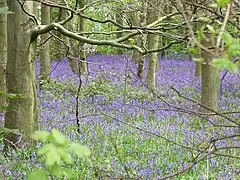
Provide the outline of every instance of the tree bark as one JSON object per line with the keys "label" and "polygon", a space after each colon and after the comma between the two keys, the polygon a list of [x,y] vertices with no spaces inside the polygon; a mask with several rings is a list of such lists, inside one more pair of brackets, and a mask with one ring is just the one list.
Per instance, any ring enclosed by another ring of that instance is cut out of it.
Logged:
{"label": "tree bark", "polygon": [[[79,63],[78,63],[80,66],[79,65],[80,71],[81,74],[86,74],[87,72],[87,67],[86,56],[85,52],[84,43],[80,42],[79,43]],[[84,18],[80,17],[79,18],[79,33],[83,32],[84,30]],[[83,8],[85,3],[85,1],[84,0],[80,0],[79,3],[79,8]],[[82,13],[84,13],[83,11]]]}
{"label": "tree bark", "polygon": [[[33,71],[33,82],[32,80],[33,86],[32,84],[33,90],[33,96],[35,97],[34,100],[34,106],[33,104],[34,108],[33,110],[34,114],[34,131],[35,131],[39,130],[40,126],[38,116],[38,107],[37,109],[38,105],[37,100],[36,96],[37,98],[36,85],[36,68],[37,52],[37,41],[33,41],[35,42],[32,42],[32,48],[31,55]],[[37,8],[38,4],[37,2],[33,2],[33,13],[36,17],[37,13]]]}
{"label": "tree bark", "polygon": [[[7,15],[5,14],[0,14],[0,89],[1,93],[5,93],[6,91],[5,70],[6,71],[7,53]],[[4,95],[0,96],[0,112],[2,112],[2,110],[5,106],[5,99]],[[5,0],[0,0],[0,7],[6,7],[7,5],[7,1]]]}
{"label": "tree bark", "polygon": [[[36,97],[35,95],[36,91],[34,70],[33,63],[31,59],[32,55],[32,50],[30,29],[33,24],[32,20],[23,12],[19,4],[16,0],[8,0],[8,4],[10,11],[14,12],[14,15],[8,15],[8,34],[12,34],[8,38],[7,68],[6,71],[6,82],[7,92],[21,95],[21,98],[14,98],[9,100],[8,110],[5,115],[5,127],[11,129],[19,129],[23,134],[22,143],[18,144],[19,145],[25,142],[28,142],[29,138],[32,134],[36,127],[34,124],[36,123]],[[29,1],[26,1],[24,7],[31,14],[33,10],[33,3]],[[14,143],[16,143],[18,139],[15,135],[9,135],[5,138]],[[5,147],[12,146],[7,141],[5,143]]]}
{"label": "tree bark", "polygon": [[[48,34],[44,34],[42,35],[41,36],[41,43],[45,43],[41,46],[40,57],[40,77],[44,79],[48,77],[50,73],[50,62],[49,45],[49,41],[45,41],[48,39],[49,35]],[[49,6],[41,5],[41,24],[44,25],[50,24],[50,8]]]}
{"label": "tree bark", "polygon": [[196,77],[200,77],[201,75],[202,70],[202,66],[201,62],[195,62],[195,75]]}
{"label": "tree bark", "polygon": [[[147,84],[148,84],[150,88],[155,89],[156,85],[156,72],[158,60],[158,53],[150,53],[148,57],[148,63],[147,80]],[[147,17],[147,22],[150,23],[151,23],[157,20],[158,16],[158,12],[155,11],[155,7],[152,6],[154,3],[157,7],[157,2],[153,2],[152,0],[150,4],[149,2]],[[147,40],[148,42],[148,48],[149,50],[156,49],[158,48],[159,40],[158,36],[157,36],[153,34],[148,34]]]}
{"label": "tree bark", "polygon": [[[219,80],[219,71],[213,66],[212,66],[209,64],[212,60],[214,58],[212,54],[204,50],[202,50],[202,56],[204,60],[204,62],[202,65],[201,85],[201,103],[206,106],[214,110],[217,110],[218,104],[218,100]],[[208,40],[203,40],[202,43],[205,47],[210,47],[212,43],[211,40],[207,41]]]}
{"label": "tree bark", "polygon": [[[123,25],[123,19],[121,15],[121,8],[118,8],[118,12],[116,12],[116,22],[121,25]],[[124,35],[122,34],[124,33],[120,32],[116,34],[116,38],[120,38]],[[121,55],[123,52],[121,49],[118,49],[117,52],[117,54]],[[116,29],[119,31],[121,31],[121,28]]]}

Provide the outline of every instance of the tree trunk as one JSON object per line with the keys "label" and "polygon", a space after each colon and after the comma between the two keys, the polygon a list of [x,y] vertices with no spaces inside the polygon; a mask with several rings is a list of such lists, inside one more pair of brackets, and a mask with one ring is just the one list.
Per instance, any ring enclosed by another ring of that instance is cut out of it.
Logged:
{"label": "tree trunk", "polygon": [[[79,43],[79,61],[81,62],[77,63],[81,66],[79,66],[80,70],[81,75],[82,74],[86,74],[87,72],[87,67],[86,56],[85,52],[84,43],[80,42]],[[79,33],[83,32],[84,30],[84,18],[80,17],[79,18]],[[83,8],[85,3],[84,0],[80,0],[79,3],[79,8]],[[84,13],[83,10],[82,13]]]}
{"label": "tree trunk", "polygon": [[[135,12],[131,12],[130,15],[130,21],[133,26],[139,26],[140,24],[140,20],[139,13],[134,11]],[[133,50],[132,59],[135,64],[139,64],[138,63],[140,57],[140,53],[138,52],[139,51]],[[139,35],[137,35],[133,37],[134,41],[134,44],[138,46],[140,45],[140,40]]]}
{"label": "tree trunk", "polygon": [[[50,73],[50,62],[49,45],[49,41],[45,41],[48,39],[49,35],[48,34],[44,34],[42,35],[41,36],[41,43],[45,43],[41,46],[40,57],[40,77],[44,79],[48,77]],[[41,5],[41,24],[44,25],[50,24],[50,8],[49,6]]]}
{"label": "tree trunk", "polygon": [[[123,19],[121,15],[121,8],[118,8],[118,12],[116,14],[116,21],[118,24],[123,25]],[[116,38],[120,38],[124,35],[122,34],[124,33],[120,32],[116,34]],[[119,48],[117,52],[117,54],[121,55],[123,53],[122,49]],[[120,31],[123,29],[119,28],[116,30]]]}
{"label": "tree trunk", "polygon": [[[0,14],[0,89],[1,93],[5,93],[6,89],[5,74],[6,69],[7,55],[7,15],[5,14]],[[0,95],[0,112],[2,112],[2,110],[5,106],[5,97]],[[5,0],[0,0],[0,7],[6,7],[7,5],[7,1]]]}
{"label": "tree trunk", "polygon": [[195,75],[196,77],[200,77],[201,76],[202,66],[201,62],[195,62]]}
{"label": "tree trunk", "polygon": [[[35,94],[36,92],[35,79],[35,72],[33,72],[34,66],[33,68],[34,62],[33,64],[31,60],[32,54],[32,47],[31,42],[30,29],[33,24],[32,20],[23,12],[19,4],[16,0],[8,0],[8,4],[10,11],[14,12],[14,15],[8,15],[8,34],[12,34],[8,38],[7,68],[6,71],[6,82],[7,92],[21,95],[21,98],[14,98],[9,100],[8,110],[5,115],[5,127],[11,129],[19,129],[24,135],[20,145],[25,142],[29,142],[29,138],[32,134],[36,127],[33,123],[36,123],[36,98]],[[24,7],[29,13],[32,13],[33,7],[33,3],[29,1],[26,1]],[[15,135],[10,135],[6,137],[6,138],[14,143],[16,143],[18,139]],[[5,142],[6,146],[4,147],[12,146],[7,142]]]}
{"label": "tree trunk", "polygon": [[78,45],[76,45],[75,40],[71,39],[70,38],[69,43],[71,48],[70,49],[69,54],[70,52],[70,57],[68,57],[68,61],[71,69],[74,74],[77,74],[78,72],[77,62],[78,50]]}
{"label": "tree trunk", "polygon": [[[40,127],[38,116],[38,105],[36,97],[37,97],[36,86],[36,67],[37,51],[37,41],[33,41],[35,42],[32,42],[32,46],[31,57],[33,64],[32,63],[33,71],[33,96],[35,97],[34,100],[34,106],[33,104],[34,108],[33,110],[34,114],[34,131],[38,130]],[[36,17],[37,13],[38,2],[37,4],[37,2],[33,2],[33,13]]]}
{"label": "tree trunk", "polygon": [[[155,89],[156,85],[156,73],[158,57],[158,53],[150,53],[149,55],[148,64],[147,79],[147,83],[151,89]],[[151,43],[149,47],[150,47],[150,51],[151,49],[155,49],[158,48],[158,39],[155,35],[149,34],[148,37],[149,35],[148,39]]]}
{"label": "tree trunk", "polygon": [[[147,15],[147,2],[146,0],[142,0],[141,3],[141,10],[139,18],[140,20],[140,26],[143,27],[146,25]],[[145,56],[143,56],[139,54],[138,63],[137,76],[141,79],[143,78],[144,66]],[[139,36],[139,42],[140,40],[139,44],[140,46],[145,47],[146,43],[146,36],[142,34],[143,35]]]}
{"label": "tree trunk", "polygon": [[[202,50],[202,56],[204,60],[204,62],[202,65],[201,87],[201,103],[206,106],[214,110],[217,110],[218,103],[218,99],[219,79],[219,71],[214,67],[208,64],[212,61],[213,57],[214,58],[212,54],[204,50]],[[204,40],[202,43],[205,47],[210,47],[210,43],[212,42]]]}
{"label": "tree trunk", "polygon": [[[54,55],[57,60],[60,60],[66,56],[67,49],[66,45],[62,42],[65,42],[66,44],[70,44],[68,43],[69,41],[68,37],[64,36],[60,33],[58,31],[54,31],[54,34],[59,37],[62,41],[58,40],[59,39],[54,39],[54,43],[55,49]],[[67,18],[68,14],[68,11],[64,9],[60,8],[59,7],[58,22],[59,22]],[[64,0],[62,0],[60,1],[62,5],[67,6],[66,1]],[[64,24],[64,26],[67,30],[68,28],[68,23]]]}
{"label": "tree trunk", "polygon": [[[158,53],[150,53],[148,59],[148,65],[147,80],[147,84],[148,84],[150,88],[155,89],[156,85],[156,78],[155,78],[157,66],[158,60]],[[152,7],[152,4],[158,5],[157,4],[157,2],[152,2],[151,0],[152,3],[149,3],[148,9],[147,18],[148,23],[151,23],[157,20],[158,16],[158,12],[155,11],[155,7]],[[148,49],[150,50],[159,48],[158,47],[159,39],[157,35],[152,34],[148,34],[147,40],[148,42]]]}

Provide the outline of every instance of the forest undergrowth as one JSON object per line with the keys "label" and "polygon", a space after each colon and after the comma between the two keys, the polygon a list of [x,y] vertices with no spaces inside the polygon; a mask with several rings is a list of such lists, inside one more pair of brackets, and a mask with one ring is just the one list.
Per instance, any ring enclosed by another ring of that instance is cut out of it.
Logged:
{"label": "forest undergrowth", "polygon": [[[153,92],[144,85],[145,80],[140,80],[135,76],[137,66],[123,56],[99,56],[88,57],[88,64],[89,76],[82,75],[80,78],[72,72],[65,58],[59,62],[53,61],[51,77],[38,87],[39,117],[41,129],[49,131],[54,128],[59,130],[72,140],[89,147],[92,153],[89,159],[74,158],[74,163],[70,167],[72,171],[72,179],[109,179],[114,178],[119,179],[123,178],[130,179],[159,179],[174,172],[180,172],[176,179],[238,179],[240,175],[240,160],[229,156],[240,156],[239,148],[220,148],[224,147],[239,147],[239,137],[215,141],[214,146],[220,150],[210,155],[202,160],[198,154],[206,149],[211,140],[239,133],[239,128],[231,127],[231,123],[220,116],[206,116],[202,114],[198,114],[200,106],[193,102],[181,97],[182,96],[189,98],[194,101],[200,101],[200,78],[195,77],[194,73],[195,65],[193,61],[183,60],[159,59],[160,67],[157,72],[157,89]],[[37,159],[36,148],[21,150],[12,154],[9,158],[0,157],[1,170],[10,179],[24,179],[27,173],[42,165]],[[240,100],[240,75],[228,73],[222,81],[219,96],[219,111],[224,112],[239,112]],[[229,114],[234,119],[240,119],[239,113]],[[212,122],[219,124],[230,125],[228,126],[215,126]],[[39,63],[37,63],[37,76],[39,76]],[[221,77],[225,73],[221,71]],[[76,111],[76,104],[79,105]],[[75,117],[78,112],[78,118]],[[187,169],[191,164],[191,168]]]}

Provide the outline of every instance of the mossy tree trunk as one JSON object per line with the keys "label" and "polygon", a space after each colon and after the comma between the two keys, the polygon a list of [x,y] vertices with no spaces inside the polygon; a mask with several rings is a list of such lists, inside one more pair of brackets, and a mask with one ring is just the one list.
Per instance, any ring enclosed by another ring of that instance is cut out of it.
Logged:
{"label": "mossy tree trunk", "polygon": [[[6,69],[7,55],[7,15],[3,14],[0,14],[0,92],[1,90],[3,94],[6,90],[5,73]],[[2,109],[5,105],[5,97],[0,95],[0,112],[2,112]],[[0,0],[0,7],[6,7],[7,5],[7,1],[5,0]]]}
{"label": "mossy tree trunk", "polygon": [[201,75],[202,70],[202,66],[201,62],[195,62],[195,75],[196,77],[200,77]]}
{"label": "mossy tree trunk", "polygon": [[[48,34],[44,34],[42,35],[41,36],[41,43],[45,43],[41,46],[40,55],[40,74],[41,78],[46,79],[50,74],[50,62],[49,45],[49,41],[45,41],[48,39],[49,35]],[[50,8],[49,6],[41,5],[41,24],[44,25],[50,24]]]}
{"label": "mossy tree trunk", "polygon": [[[86,74],[87,72],[87,68],[86,55],[84,45],[84,43],[80,42],[79,43],[79,61],[81,61],[77,64],[79,64],[80,72],[82,74]],[[80,17],[79,18],[79,33],[83,32],[84,30],[84,18]],[[79,3],[79,8],[83,8],[85,3],[85,1],[84,0],[80,0]],[[84,13],[83,11],[82,13]]]}
{"label": "mossy tree trunk", "polygon": [[[37,98],[36,99],[37,95],[36,88],[35,89],[36,85],[36,67],[37,51],[37,41],[33,41],[35,42],[32,42],[32,47],[31,56],[33,71],[33,87],[32,85],[33,89],[33,96],[35,97],[34,100],[34,106],[33,104],[34,110],[33,108],[34,116],[34,131],[39,130],[40,126],[38,116],[38,107],[37,109],[38,105]],[[37,10],[38,4],[37,2],[33,2],[33,14],[37,15]]]}
{"label": "mossy tree trunk", "polygon": [[[121,6],[116,13],[115,19],[116,17],[116,22],[121,25],[123,25],[123,18],[121,14],[122,14],[121,10]],[[117,38],[121,38],[123,35],[123,33],[121,32],[117,33],[116,36]],[[122,49],[119,48],[117,52],[117,54],[121,55],[123,53]],[[119,31],[121,31],[121,28],[116,29]]]}
{"label": "mossy tree trunk", "polygon": [[[147,1],[145,0],[141,0],[141,9],[139,17],[140,21],[140,26],[143,27],[146,25],[147,15]],[[144,66],[145,56],[143,56],[138,53],[139,54],[138,63],[137,76],[141,79],[143,78]],[[142,33],[139,37],[139,44],[141,47],[145,47],[146,45],[146,36],[143,34]]]}
{"label": "mossy tree trunk", "polygon": [[[143,27],[146,25],[147,7],[147,1],[145,0],[141,0],[139,9],[141,10],[131,13],[130,16],[131,14],[130,18],[132,25],[136,26],[140,26]],[[135,64],[137,64],[137,76],[141,79],[143,78],[144,64],[144,59],[145,59],[138,51],[134,50],[133,51],[132,58]],[[144,47],[146,43],[146,39],[145,35],[141,34],[141,35],[134,36],[134,40],[135,44],[136,45],[140,47]]]}
{"label": "mossy tree trunk", "polygon": [[[8,38],[7,68],[6,71],[6,82],[7,92],[21,95],[23,97],[10,99],[9,102],[8,109],[5,115],[5,127],[11,129],[19,129],[24,135],[20,145],[25,142],[28,141],[34,130],[36,130],[36,111],[36,97],[35,95],[36,91],[34,69],[33,64],[31,57],[33,56],[32,51],[31,38],[30,33],[30,29],[33,25],[33,21],[23,12],[19,4],[16,0],[8,0],[8,4],[10,11],[14,12],[14,15],[8,15],[8,34],[12,34]],[[33,10],[33,2],[29,1],[26,1],[24,7],[31,14]],[[14,143],[19,139],[14,135],[8,135],[6,138]],[[11,145],[6,141],[6,146]]]}
{"label": "mossy tree trunk", "polygon": [[[62,41],[58,40],[59,39],[54,39],[55,51],[54,55],[57,60],[60,60],[66,56],[67,48],[65,44],[64,44],[65,42],[68,46],[69,38],[65,36],[64,36],[60,33],[57,31],[55,31],[55,35],[59,37]],[[66,19],[68,15],[68,11],[62,8],[59,8],[58,21],[58,22],[62,21]],[[65,0],[62,0],[60,1],[62,5],[67,6],[67,5]],[[67,30],[68,28],[68,23],[64,24],[64,26]]]}
{"label": "mossy tree trunk", "polygon": [[[214,110],[217,110],[218,104],[218,99],[219,81],[219,73],[218,69],[214,67],[209,64],[212,60],[214,58],[213,54],[210,53],[204,50],[202,50],[202,57],[204,60],[203,64],[202,65],[201,84],[201,103],[206,106]],[[203,40],[202,43],[205,47],[209,47],[213,44],[211,39],[209,38],[211,40]]]}

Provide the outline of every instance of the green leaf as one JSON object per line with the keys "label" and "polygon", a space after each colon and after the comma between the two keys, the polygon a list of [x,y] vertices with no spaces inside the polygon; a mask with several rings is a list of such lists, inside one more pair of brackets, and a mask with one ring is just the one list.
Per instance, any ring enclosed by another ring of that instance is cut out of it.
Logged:
{"label": "green leaf", "polygon": [[32,172],[27,175],[27,180],[47,180],[48,178],[47,179],[47,174],[43,169],[40,169],[36,170]]}
{"label": "green leaf", "polygon": [[210,32],[214,35],[216,34],[216,32],[214,28],[212,28],[214,27],[210,25],[206,25],[206,26]]}
{"label": "green leaf", "polygon": [[134,45],[135,40],[131,38],[128,39],[128,40],[131,45]]}
{"label": "green leaf", "polygon": [[188,48],[188,52],[192,55],[195,56],[199,54],[200,53],[199,48],[195,47],[191,47],[193,48]]}
{"label": "green leaf", "polygon": [[35,131],[33,135],[33,137],[35,140],[39,140],[43,142],[48,140],[48,138],[50,134],[49,132],[43,131]]}
{"label": "green leaf", "polygon": [[231,3],[231,0],[216,0],[217,5],[221,7],[222,8]]}
{"label": "green leaf", "polygon": [[221,70],[226,69],[230,72],[238,72],[238,69],[237,64],[234,63],[230,61],[225,57],[223,58],[214,58],[211,63],[212,65]]}
{"label": "green leaf", "polygon": [[75,143],[71,143],[69,147],[69,151],[72,153],[73,153],[79,157],[88,156],[91,154],[90,149],[88,147]]}
{"label": "green leaf", "polygon": [[202,26],[200,29],[200,31],[198,31],[198,40],[206,39],[206,35],[205,37],[204,32],[205,26]]}
{"label": "green leaf", "polygon": [[57,150],[59,155],[64,162],[68,164],[72,164],[73,162],[72,158],[70,154],[66,152],[65,148],[58,148]]}
{"label": "green leaf", "polygon": [[232,38],[231,34],[226,31],[224,33],[223,31],[222,37],[221,37],[228,47],[229,46],[231,45],[233,41],[233,36]]}
{"label": "green leaf", "polygon": [[230,57],[239,56],[240,56],[240,44],[234,43],[233,43],[228,47],[227,52]]}
{"label": "green leaf", "polygon": [[62,169],[59,167],[61,166],[55,165],[50,168],[51,174],[52,175],[59,177],[62,177],[63,173]]}
{"label": "green leaf", "polygon": [[49,138],[50,142],[57,145],[63,146],[67,144],[68,143],[68,139],[62,134],[58,131],[58,130],[54,129],[53,128],[52,133]]}
{"label": "green leaf", "polygon": [[46,155],[46,161],[45,163],[49,166],[53,166],[55,164],[59,164],[61,163],[61,159],[58,153],[57,152],[56,148],[51,148]]}

